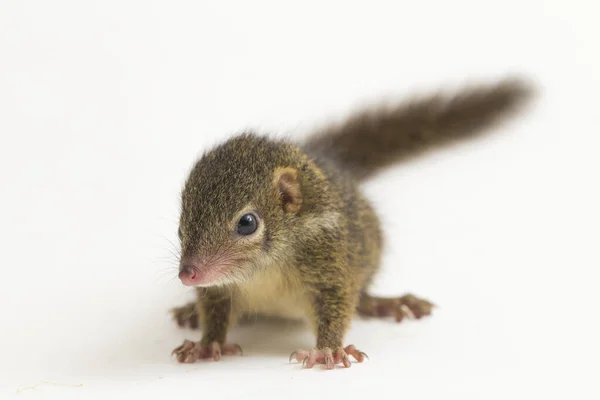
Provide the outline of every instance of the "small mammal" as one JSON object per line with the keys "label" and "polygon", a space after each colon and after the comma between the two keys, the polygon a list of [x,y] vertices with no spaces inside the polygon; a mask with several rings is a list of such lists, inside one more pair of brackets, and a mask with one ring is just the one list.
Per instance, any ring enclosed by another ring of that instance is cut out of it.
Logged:
{"label": "small mammal", "polygon": [[379,266],[383,239],[379,220],[368,200],[360,193],[360,183],[386,167],[435,147],[474,137],[522,108],[532,93],[529,84],[519,79],[508,78],[492,84],[482,84],[465,87],[453,95],[434,94],[397,105],[366,110],[351,116],[344,122],[315,133],[302,144],[245,133],[232,138],[203,155],[192,169],[183,188],[179,232],[181,247],[179,277],[184,285],[197,287],[197,301],[173,310],[178,324],[203,328],[200,342],[186,341],[173,351],[179,362],[191,363],[203,358],[220,359],[222,355],[240,353],[240,347],[226,342],[228,330],[241,318],[250,314],[307,319],[316,334],[316,348],[295,350],[291,355],[311,369],[318,362],[331,369],[338,363],[350,368],[350,355],[361,363],[366,355],[352,345],[344,346],[344,336],[355,313],[374,316],[394,316],[398,322],[408,315],[418,318],[431,314],[433,303],[409,294],[390,299],[368,295],[368,288]]}

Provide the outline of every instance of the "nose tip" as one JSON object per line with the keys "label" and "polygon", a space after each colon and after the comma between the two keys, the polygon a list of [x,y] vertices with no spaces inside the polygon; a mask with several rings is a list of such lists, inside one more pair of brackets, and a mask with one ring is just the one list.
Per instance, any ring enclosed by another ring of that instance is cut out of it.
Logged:
{"label": "nose tip", "polygon": [[194,279],[196,277],[197,273],[197,269],[195,266],[187,265],[185,266],[183,266],[181,271],[180,272],[180,276],[182,275],[190,277],[192,279]]}
{"label": "nose tip", "polygon": [[179,273],[179,277],[183,284],[189,286],[195,285],[198,277],[198,268],[193,265],[182,265]]}

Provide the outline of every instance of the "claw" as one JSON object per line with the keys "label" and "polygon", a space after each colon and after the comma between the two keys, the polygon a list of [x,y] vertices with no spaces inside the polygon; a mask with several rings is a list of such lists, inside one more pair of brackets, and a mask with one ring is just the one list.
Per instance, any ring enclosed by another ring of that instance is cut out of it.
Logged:
{"label": "claw", "polygon": [[347,354],[351,355],[359,362],[363,362],[365,357],[369,359],[368,355],[365,353],[359,350],[353,345],[348,345],[344,350]]}
{"label": "claw", "polygon": [[235,345],[236,348],[239,352],[240,356],[243,356],[243,351],[240,345],[236,344]]}
{"label": "claw", "polygon": [[312,369],[317,364],[324,364],[325,368],[330,370],[335,368],[336,364],[341,364],[346,368],[350,368],[352,363],[349,356],[351,356],[359,362],[363,362],[365,358],[369,359],[367,354],[358,350],[354,345],[350,345],[345,348],[339,347],[334,354],[331,348],[327,347],[320,349],[315,348],[309,351],[303,350],[297,350],[291,353],[289,357],[289,362],[291,362],[294,357],[302,364],[302,368]]}

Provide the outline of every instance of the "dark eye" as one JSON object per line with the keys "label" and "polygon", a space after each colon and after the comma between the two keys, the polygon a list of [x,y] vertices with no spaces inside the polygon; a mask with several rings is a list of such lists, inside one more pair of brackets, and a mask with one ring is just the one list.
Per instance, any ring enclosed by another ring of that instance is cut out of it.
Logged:
{"label": "dark eye", "polygon": [[244,214],[240,219],[238,223],[237,229],[237,233],[241,235],[249,235],[253,233],[257,230],[258,224],[257,218],[252,214]]}

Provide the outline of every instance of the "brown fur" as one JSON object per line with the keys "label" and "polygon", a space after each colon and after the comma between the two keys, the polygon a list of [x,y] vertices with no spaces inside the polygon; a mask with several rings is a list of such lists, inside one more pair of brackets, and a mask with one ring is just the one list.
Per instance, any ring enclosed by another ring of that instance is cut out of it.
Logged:
{"label": "brown fur", "polygon": [[[212,342],[225,343],[228,328],[241,317],[254,313],[295,318],[308,318],[317,337],[316,348],[342,349],[344,336],[357,307],[366,314],[383,305],[412,307],[425,315],[430,311],[430,303],[417,305],[414,296],[405,296],[394,302],[383,300],[379,303],[365,293],[379,266],[383,239],[376,213],[358,188],[360,181],[389,165],[434,146],[477,135],[520,105],[529,93],[528,86],[519,81],[508,80],[494,85],[472,87],[449,98],[434,96],[399,106],[361,113],[339,126],[330,128],[311,137],[304,146],[247,133],[233,138],[204,155],[193,168],[183,190],[180,235],[183,257],[218,260],[224,257],[230,261],[224,277],[210,287],[199,288],[196,309],[184,308],[192,320],[200,318],[203,334],[201,343],[207,346]],[[237,219],[250,209],[258,213],[260,229],[250,237],[239,238],[233,234]]]}
{"label": "brown fur", "polygon": [[488,129],[519,109],[533,94],[532,86],[516,78],[511,78],[492,84],[472,85],[453,95],[442,93],[412,99],[406,102],[385,107],[379,107],[356,113],[343,123],[336,126],[331,126],[314,135],[306,145],[310,150],[335,160],[340,164],[352,170],[352,175],[357,179],[364,179],[384,168],[442,145],[447,145],[482,134]]}

